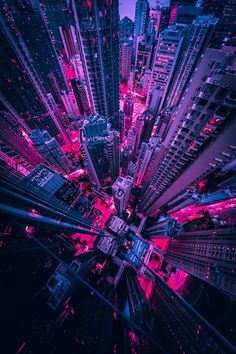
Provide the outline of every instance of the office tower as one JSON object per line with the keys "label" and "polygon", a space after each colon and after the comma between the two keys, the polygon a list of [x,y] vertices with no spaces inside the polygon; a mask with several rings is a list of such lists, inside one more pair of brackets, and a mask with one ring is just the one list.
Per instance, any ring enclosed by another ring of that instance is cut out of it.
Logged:
{"label": "office tower", "polygon": [[159,9],[160,15],[159,15],[160,17],[158,31],[158,35],[165,30],[169,26],[169,22],[171,13],[171,7],[167,6],[164,6]]}
{"label": "office tower", "polygon": [[76,282],[75,273],[83,277],[87,276],[95,266],[98,260],[98,253],[95,251],[91,251],[83,254],[78,255],[76,258],[69,262],[61,262],[58,266],[55,271],[49,279],[47,283],[47,287],[49,291],[49,296],[47,304],[52,310],[56,310],[58,307],[63,305],[63,302],[68,294],[71,292],[72,288],[76,286]]}
{"label": "office tower", "polygon": [[133,116],[134,104],[134,100],[132,96],[126,95],[124,101],[124,103],[123,110],[126,116],[127,117],[129,117],[132,121]]}
{"label": "office tower", "polygon": [[[235,128],[235,125],[233,123],[227,126],[212,143],[209,147],[207,147],[199,157],[188,167],[184,171],[170,186],[150,208],[150,211],[154,211],[158,208],[165,208],[173,202],[185,192],[189,187],[194,186],[206,176],[219,168],[221,170],[235,159],[235,144],[234,137],[232,132]],[[189,197],[191,198],[192,194],[190,193]]]}
{"label": "office tower", "polygon": [[159,37],[158,42],[156,49],[154,64],[152,71],[152,75],[147,98],[147,102],[150,108],[154,110],[155,114],[158,114],[161,110],[167,94],[169,86],[175,67],[183,40],[182,31],[176,27],[172,26],[161,33]]}
{"label": "office tower", "polygon": [[160,221],[155,221],[150,223],[152,224],[147,226],[149,227],[145,227],[143,234],[145,238],[154,239],[163,238],[167,239],[171,239],[178,236],[182,230],[182,225],[178,224],[177,220],[173,218],[167,217]]}
{"label": "office tower", "polygon": [[47,193],[50,197],[55,199],[61,202],[64,207],[64,211],[70,211],[75,212],[82,217],[86,217],[87,206],[83,202],[86,198],[80,190],[78,186],[65,178],[60,174],[56,172],[42,164],[41,164],[30,172],[24,180],[28,183],[33,183],[34,186],[39,188]]}
{"label": "office tower", "polygon": [[235,257],[235,241],[233,236],[235,233],[235,228],[227,228],[219,229],[196,231],[182,232],[177,238],[170,241],[165,257],[165,261],[203,280],[223,292],[232,296],[235,296],[236,292],[236,281],[234,273],[232,271],[232,262]]}
{"label": "office tower", "polygon": [[142,115],[140,116],[138,116],[135,123],[135,129],[137,137],[136,140],[136,144],[138,150],[141,143],[141,137],[143,132],[144,126],[144,116]]}
{"label": "office tower", "polygon": [[72,63],[73,70],[77,79],[80,79],[83,83],[87,82],[85,80],[85,77],[82,62],[79,54],[76,54],[71,60],[71,65]]}
{"label": "office tower", "polygon": [[[206,347],[211,348],[214,352],[219,353],[221,352],[226,353],[234,353],[234,347],[192,307],[181,297],[164,281],[159,276],[152,275],[155,282],[154,290],[150,300],[153,309],[156,316],[157,326],[161,326],[163,331],[158,337],[159,343],[167,343],[163,338],[168,338],[168,343],[166,348],[168,352],[174,353],[177,351],[188,351],[193,352],[197,350],[199,353],[204,352]],[[188,326],[183,326],[183,323],[188,323]],[[193,342],[192,337],[193,335],[195,339]]]}
{"label": "office tower", "polygon": [[127,206],[130,194],[132,188],[133,178],[129,176],[125,177],[121,177],[119,176],[112,186],[112,193],[116,210],[119,215],[123,213],[125,210]]}
{"label": "office tower", "polygon": [[142,116],[144,120],[144,126],[142,132],[142,134],[140,140],[141,142],[146,141],[147,141],[151,138],[155,122],[155,118],[156,120],[154,113],[151,109],[146,109],[142,114]]}
{"label": "office tower", "polygon": [[[67,30],[75,30],[71,28],[68,28],[74,26],[74,21],[72,13],[72,7],[70,2],[62,0],[43,0],[39,2],[36,0],[36,5],[40,10],[40,12],[44,20],[45,25],[46,25],[53,43],[59,55],[63,53],[63,49],[67,49],[63,46],[68,44],[67,39],[65,43],[63,37],[60,32],[61,32],[63,26],[67,27]],[[70,34],[68,32],[68,39],[71,38]],[[71,53],[69,49],[68,54]],[[73,45],[70,40],[71,46]]]}
{"label": "office tower", "polygon": [[85,86],[81,80],[77,79],[72,79],[71,82],[72,87],[77,104],[81,115],[83,115],[88,116],[90,113],[90,109],[87,94]]}
{"label": "office tower", "polygon": [[18,49],[28,60],[35,70],[41,81],[46,92],[52,94],[57,103],[60,103],[60,96],[61,90],[67,90],[67,86],[54,46],[53,46],[47,29],[40,14],[40,10],[36,7],[33,7],[28,1],[9,1],[5,5],[3,9],[5,24],[13,38],[18,44],[18,37],[20,37],[20,44],[18,45]]}
{"label": "office tower", "polygon": [[137,87],[140,83],[140,79],[141,80],[144,74],[145,70],[149,68],[151,53],[152,46],[149,44],[144,40],[143,40],[139,42],[137,46],[137,52],[135,64],[135,82],[137,85]]}
{"label": "office tower", "polygon": [[149,17],[147,29],[146,39],[148,43],[153,44],[157,37],[158,30],[159,24],[159,20],[158,11],[155,9],[150,9],[149,13]]}
{"label": "office tower", "polygon": [[128,299],[130,314],[132,321],[140,325],[140,327],[150,333],[153,321],[152,313],[150,304],[147,299],[144,292],[137,279],[135,274],[127,272],[126,277],[126,282]]}
{"label": "office tower", "polygon": [[72,25],[64,24],[61,26],[59,26],[60,35],[62,40],[63,45],[66,57],[68,62],[77,54],[76,41],[75,30],[73,26]]}
{"label": "office tower", "polygon": [[109,131],[106,140],[106,147],[108,156],[108,162],[109,168],[108,173],[111,178],[112,182],[116,179],[119,174],[120,170],[120,154],[119,150],[120,140],[120,136],[118,132],[114,131]]}
{"label": "office tower", "polygon": [[138,143],[137,138],[138,138],[137,131],[136,132],[135,128],[130,128],[132,129],[129,129],[127,136],[127,146],[130,146],[132,149],[132,159],[134,159],[136,158],[137,148],[138,148],[137,143]]}
{"label": "office tower", "polygon": [[135,72],[131,71],[129,77],[128,83],[128,87],[130,90],[131,91],[135,90],[134,89],[134,73]]}
{"label": "office tower", "polygon": [[125,16],[121,21],[120,19],[120,24],[121,40],[122,42],[132,37],[133,37],[134,31],[134,23],[129,17]]}
{"label": "office tower", "polygon": [[146,97],[148,93],[149,86],[151,78],[152,71],[150,69],[146,69],[144,73],[142,85],[142,91],[144,96]]}
{"label": "office tower", "polygon": [[128,145],[129,146],[125,146],[122,153],[122,171],[125,175],[127,173],[128,165],[131,160],[132,160],[133,156],[133,151],[132,147]]}
{"label": "office tower", "polygon": [[134,33],[134,43],[133,60],[135,61],[139,37],[145,35],[148,23],[149,11],[149,2],[146,0],[137,0],[136,3],[135,10],[135,14]]}
{"label": "office tower", "polygon": [[210,1],[204,1],[203,6],[204,12],[213,14],[219,19],[217,23],[212,37],[209,46],[213,48],[220,48],[225,45],[230,45],[235,46],[235,40],[234,36],[236,28],[235,21],[236,21],[235,8],[235,0],[229,0],[225,1],[217,2],[217,3]]}
{"label": "office tower", "polygon": [[[229,147],[233,145],[232,136],[230,130],[234,127],[234,123],[232,119],[233,110],[235,103],[233,97],[233,93],[235,82],[235,76],[232,69],[232,48],[224,48],[224,50],[207,49],[193,77],[192,82],[181,103],[177,110],[173,114],[171,120],[171,127],[168,132],[163,144],[164,149],[159,166],[148,188],[143,197],[141,204],[141,208],[149,213],[162,204],[162,197],[158,198],[166,191],[167,195],[174,187],[173,183],[183,172],[185,184],[190,178],[193,183],[198,178],[211,171],[219,164],[225,163],[227,159],[232,158],[233,150]],[[196,165],[201,166],[190,176],[187,174],[190,169]],[[227,140],[223,143],[223,139],[227,136]],[[186,172],[183,170],[190,164]],[[228,151],[226,156],[224,151]],[[219,157],[223,153],[223,158]],[[213,158],[216,162],[212,163]],[[212,144],[208,145],[211,140]]]}
{"label": "office tower", "polygon": [[136,163],[132,161],[131,160],[128,164],[128,166],[127,175],[133,178],[133,182],[134,180],[135,182],[136,178],[138,171],[138,163]]}
{"label": "office tower", "polygon": [[11,161],[16,170],[28,173],[31,169],[44,161],[43,157],[38,154],[29,144],[24,136],[27,134],[22,128],[16,120],[8,113],[1,112],[2,117],[0,119],[0,150],[1,154],[0,158],[6,160],[10,159],[9,162]]}
{"label": "office tower", "polygon": [[121,60],[120,67],[120,71],[121,81],[124,81],[122,82],[127,83],[129,78],[131,68],[132,50],[132,41],[127,41],[121,44],[121,55],[120,62]]}
{"label": "office tower", "polygon": [[64,92],[62,91],[61,97],[66,113],[68,113],[69,116],[75,116],[76,114],[76,110],[78,110],[77,102],[76,101],[73,92],[71,91],[67,94],[64,90]]}
{"label": "office tower", "polygon": [[158,137],[152,136],[154,137],[150,138],[149,142],[143,142],[141,146],[141,149],[138,162],[138,171],[137,184],[141,186],[142,182],[146,183],[147,181],[154,172],[155,170],[155,166],[158,160],[158,154],[160,150],[160,140]]}
{"label": "office tower", "polygon": [[49,133],[46,131],[36,130],[32,130],[32,131],[29,136],[33,143],[34,148],[41,154],[50,165],[60,172],[68,174],[72,171],[72,166],[70,162],[66,156],[62,151],[56,139],[51,137]]}
{"label": "office tower", "polygon": [[178,105],[181,100],[188,85],[194,70],[198,63],[210,39],[215,25],[216,25],[217,21],[214,17],[209,15],[210,16],[199,16],[195,19],[191,25],[187,26],[181,51],[182,54],[180,54],[176,65],[177,68],[173,76],[172,82],[171,82],[168,95],[166,99],[166,103],[167,107]]}
{"label": "office tower", "polygon": [[170,24],[179,23],[177,24],[189,25],[193,23],[194,19],[195,19],[199,16],[202,15],[203,10],[202,7],[200,7],[194,6],[196,7],[190,6],[176,6],[172,9],[171,14],[171,18],[172,16],[174,17],[170,19]]}
{"label": "office tower", "polygon": [[109,120],[109,122],[111,125],[112,130],[115,130],[119,132],[120,136],[120,141],[122,142],[124,141],[125,131],[125,113],[122,111],[120,110],[112,116]]}
{"label": "office tower", "polygon": [[98,113],[94,114],[93,114],[85,119],[83,129],[84,127],[86,137],[92,137],[99,136],[103,136],[107,130],[108,129],[107,124],[107,119],[106,119],[98,114]]}
{"label": "office tower", "polygon": [[118,146],[120,142],[118,131],[108,130],[107,124],[107,120],[98,114],[93,114],[85,120],[81,134],[81,148],[85,161],[85,165],[89,172],[94,183],[99,187],[111,184],[116,179],[119,174],[120,163]]}
{"label": "office tower", "polygon": [[2,26],[1,35],[1,53],[3,60],[1,67],[1,80],[6,83],[1,89],[1,93],[0,97],[2,104],[6,110],[11,112],[15,117],[18,116],[22,123],[27,125],[31,128],[47,129],[47,125],[51,127],[50,133],[54,136],[60,135],[64,142],[68,142],[68,139],[57,115],[51,107],[49,99],[37,73],[32,65],[32,61],[26,51],[26,47],[24,45],[23,49],[18,47],[18,41],[14,33],[11,33],[2,18],[1,21]]}
{"label": "office tower", "polygon": [[132,96],[128,95],[126,95],[124,99],[123,108],[123,110],[125,114],[125,130],[126,132],[131,128],[132,124],[133,115],[134,107],[134,100]]}
{"label": "office tower", "polygon": [[168,126],[170,122],[171,118],[171,113],[166,110],[163,110],[157,118],[157,120],[155,134],[158,134],[162,140],[164,140],[168,131]]}
{"label": "office tower", "polygon": [[89,101],[91,102],[92,110],[106,117],[110,117],[119,110],[119,23],[118,0],[110,2],[97,0],[89,3],[82,1],[73,1],[73,10],[76,23],[79,51],[85,75],[86,85],[88,89]]}
{"label": "office tower", "polygon": [[47,112],[46,108],[41,99],[41,97],[31,79],[31,72],[27,72],[23,64],[19,59],[14,50],[16,44],[11,37],[7,36],[6,27],[2,27],[1,34],[1,56],[3,59],[3,63],[1,66],[1,80],[6,84],[1,87],[1,100],[2,104],[16,116],[23,121],[28,117],[35,117],[43,115]]}

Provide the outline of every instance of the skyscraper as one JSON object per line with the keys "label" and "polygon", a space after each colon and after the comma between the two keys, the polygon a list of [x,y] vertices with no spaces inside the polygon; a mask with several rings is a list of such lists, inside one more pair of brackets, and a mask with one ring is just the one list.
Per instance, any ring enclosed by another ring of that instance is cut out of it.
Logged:
{"label": "skyscraper", "polygon": [[58,143],[54,137],[53,139],[47,131],[33,130],[30,135],[30,139],[32,140],[34,148],[41,154],[50,165],[60,172],[68,174],[72,171],[72,166],[70,162],[66,156],[62,151],[59,144]]}
{"label": "skyscraper", "polygon": [[132,96],[128,95],[126,95],[124,101],[124,103],[123,110],[127,118],[128,116],[131,120],[132,121],[133,116],[134,104],[134,100]]}
{"label": "skyscraper", "polygon": [[143,142],[141,146],[141,149],[138,164],[138,170],[137,185],[141,185],[143,181],[145,183],[155,171],[155,166],[158,160],[158,155],[160,148],[160,140],[159,138],[154,136],[155,137],[150,138],[149,142]]}
{"label": "skyscraper", "polygon": [[[62,0],[43,0],[39,2],[38,1],[32,2],[38,8],[39,8],[45,24],[48,29],[50,36],[55,47],[58,53],[58,54],[62,55],[63,49],[66,51],[66,42],[63,43],[63,38],[60,32],[63,26],[69,30],[73,31],[75,26],[74,19],[72,13],[72,7],[70,2]],[[68,33],[70,38],[72,36]],[[69,50],[68,53],[69,55]]]}
{"label": "skyscraper", "polygon": [[112,192],[115,206],[116,210],[119,215],[123,213],[127,206],[130,194],[132,188],[133,178],[129,176],[125,177],[127,178],[119,177],[118,177],[114,184],[112,186]]}
{"label": "skyscraper", "polygon": [[93,111],[98,113],[106,117],[110,117],[119,110],[119,21],[118,2],[117,0],[110,2],[97,0],[86,2],[82,1],[73,1],[73,9],[77,31],[80,56],[82,61],[86,82],[88,88],[89,98]]}
{"label": "skyscraper", "polygon": [[233,296],[236,290],[236,280],[234,274],[232,271],[232,263],[231,263],[235,256],[235,248],[233,235],[235,231],[234,227],[224,229],[214,229],[213,233],[209,230],[183,232],[176,238],[170,241],[165,258],[165,261],[177,267],[182,269],[195,276],[216,287],[221,291]]}
{"label": "skyscraper", "polygon": [[134,34],[134,39],[133,58],[134,63],[135,61],[136,55],[138,42],[138,38],[141,36],[145,35],[146,30],[147,28],[149,12],[149,2],[146,0],[137,0],[136,2],[135,11],[135,15]]}
{"label": "skyscraper", "polygon": [[[64,142],[68,142],[68,139],[61,124],[59,118],[54,110],[51,106],[49,97],[45,89],[46,86],[42,83],[41,75],[33,63],[33,59],[28,51],[26,46],[23,40],[18,40],[17,30],[14,26],[9,29],[10,23],[1,17],[1,46],[3,61],[3,65],[1,65],[1,80],[7,84],[3,86],[2,85],[0,98],[2,103],[6,110],[11,112],[14,116],[18,116],[24,122],[32,128],[32,123],[34,123],[35,127],[45,129],[44,122],[50,121],[52,128],[56,135],[60,134]],[[7,5],[2,12],[7,14],[8,21],[11,17],[11,13]],[[26,9],[30,11],[28,4]],[[41,56],[41,65],[43,61]],[[35,55],[35,51],[32,55]]]}
{"label": "skyscraper", "polygon": [[85,115],[85,116],[89,115],[90,111],[90,109],[87,94],[85,86],[81,80],[77,79],[72,79],[71,82],[72,87],[77,104],[81,115]]}
{"label": "skyscraper", "polygon": [[122,20],[121,18],[120,24],[121,40],[121,41],[129,39],[131,37],[133,37],[134,31],[134,23],[129,17],[125,16]]}
{"label": "skyscraper", "polygon": [[[232,51],[226,48],[222,50],[207,49],[195,73],[191,84],[179,108],[173,114],[171,121],[172,123],[162,147],[166,147],[156,172],[147,190],[144,194],[141,206],[144,210],[152,210],[156,207],[151,207],[154,201],[156,201],[163,192],[168,189],[175,179],[182,173],[184,169],[194,158],[204,156],[204,148],[207,148],[208,142],[214,137],[213,133],[221,130],[222,123],[225,119],[229,124],[233,124],[232,117],[232,109],[235,105],[231,98],[235,81],[235,77],[232,73]],[[213,153],[221,152],[221,147],[219,143],[218,149]],[[220,139],[220,135],[217,135],[215,143]],[[208,150],[208,158],[210,158],[210,154]]]}
{"label": "skyscraper", "polygon": [[123,142],[125,133],[125,114],[123,111],[119,110],[120,111],[116,113],[110,118],[109,123],[111,124],[111,128],[114,130],[118,131],[120,135],[120,141]]}
{"label": "skyscraper", "polygon": [[28,59],[29,63],[33,66],[47,93],[51,93],[58,104],[60,101],[60,96],[61,90],[67,90],[67,84],[54,47],[47,29],[40,14],[40,10],[32,4],[26,1],[8,1],[3,8],[3,13],[5,13],[5,24],[15,41],[18,42],[18,50]]}
{"label": "skyscraper", "polygon": [[132,149],[132,159],[135,159],[136,157],[137,149],[138,145],[137,147],[138,140],[137,142],[138,135],[136,130],[134,129],[136,128],[132,128],[128,130],[127,139],[127,146],[130,146]]}
{"label": "skyscraper", "polygon": [[121,81],[127,83],[129,78],[131,68],[132,50],[132,43],[131,41],[127,41],[121,44],[121,56],[120,61],[121,59],[120,69]]}
{"label": "skyscraper", "polygon": [[[235,354],[236,326],[234,313],[236,309],[236,213],[236,118],[236,68],[233,30],[235,26],[234,0],[188,0],[150,0],[134,0],[130,2],[113,0],[1,0],[0,5],[0,57],[0,197],[0,307],[1,347],[4,353],[101,354]],[[135,25],[126,15],[131,16],[136,2]]]}
{"label": "skyscraper", "polygon": [[217,19],[212,16],[198,16],[193,22],[193,23],[186,27],[184,35],[184,43],[183,43],[176,67],[177,67],[173,77],[166,101],[167,108],[168,107],[178,104],[183,96],[189,82],[192,74],[204,51],[208,44],[212,34],[214,27],[217,23]]}
{"label": "skyscraper", "polygon": [[9,114],[1,112],[2,117],[0,119],[0,144],[1,158],[7,157],[13,160],[14,162],[15,169],[21,172],[23,167],[27,172],[31,172],[32,168],[45,161],[44,160],[43,157],[38,154],[33,147],[29,145],[24,137],[27,133],[23,130],[19,123]]}
{"label": "skyscraper", "polygon": [[119,175],[120,161],[118,148],[120,140],[118,132],[112,130],[108,131],[107,120],[97,114],[93,114],[84,121],[84,125],[81,134],[81,146],[85,161],[86,167],[90,173],[90,174],[92,180],[98,187],[110,185]]}
{"label": "skyscraper", "polygon": [[59,27],[59,29],[66,56],[68,63],[77,53],[77,51],[75,39],[75,30],[73,26],[71,25],[63,24],[63,25]]}
{"label": "skyscraper", "polygon": [[150,108],[157,114],[161,111],[164,102],[168,91],[169,84],[171,80],[179,54],[183,39],[182,31],[176,27],[170,27],[162,32],[159,37],[154,61],[154,65],[152,71],[152,75],[147,98],[147,102]]}

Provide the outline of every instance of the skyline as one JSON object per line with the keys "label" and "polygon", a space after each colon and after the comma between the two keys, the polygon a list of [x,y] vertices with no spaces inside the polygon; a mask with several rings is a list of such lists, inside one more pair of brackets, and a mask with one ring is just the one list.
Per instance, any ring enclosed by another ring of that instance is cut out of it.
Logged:
{"label": "skyline", "polygon": [[0,270],[1,274],[0,295],[0,351],[4,354],[186,354],[232,354],[236,352],[236,168],[235,120],[236,106],[236,0],[171,0],[163,4],[141,0],[129,2],[113,0],[5,0],[0,3],[0,81]]}

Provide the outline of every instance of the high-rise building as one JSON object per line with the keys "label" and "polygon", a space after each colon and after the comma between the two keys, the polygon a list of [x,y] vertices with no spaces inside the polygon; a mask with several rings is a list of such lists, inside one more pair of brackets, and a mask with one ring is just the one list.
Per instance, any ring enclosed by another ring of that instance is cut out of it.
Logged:
{"label": "high-rise building", "polygon": [[27,172],[31,171],[33,167],[35,167],[44,161],[43,157],[39,155],[29,143],[27,142],[25,137],[27,133],[26,133],[15,119],[9,114],[1,112],[2,117],[0,119],[0,144],[1,158],[5,160],[9,158],[14,161],[13,162],[15,169],[21,172],[23,168]]}
{"label": "high-rise building", "polygon": [[141,186],[142,182],[146,183],[148,179],[152,176],[155,170],[155,167],[158,160],[158,155],[160,148],[160,140],[159,138],[154,136],[155,137],[150,138],[149,142],[143,142],[141,146],[141,149],[138,164],[138,171],[137,184]]}
{"label": "high-rise building", "polygon": [[72,166],[66,155],[63,153],[56,139],[51,137],[49,133],[47,131],[33,130],[30,134],[30,139],[32,140],[34,148],[41,154],[50,165],[60,172],[68,174],[72,171]]}
{"label": "high-rise building", "polygon": [[121,40],[122,42],[126,40],[131,38],[132,36],[133,38],[134,30],[134,23],[129,17],[125,16],[121,21],[120,19],[120,24]]}
{"label": "high-rise building", "polygon": [[134,159],[136,158],[137,148],[138,148],[137,143],[138,143],[137,138],[138,138],[137,131],[136,132],[135,128],[130,128],[132,129],[129,129],[127,136],[127,146],[130,146],[132,149],[132,159]]}
{"label": "high-rise building", "polygon": [[106,117],[110,117],[119,110],[119,23],[118,0],[110,2],[97,0],[90,2],[80,0],[72,2],[77,31],[79,50],[80,55],[85,75],[86,85],[88,89],[89,101],[91,102],[92,110]]}
{"label": "high-rise building", "polygon": [[[33,4],[40,9],[40,12],[44,20],[45,25],[46,25],[53,43],[58,53],[58,54],[62,54],[63,50],[66,50],[65,46],[66,42],[63,43],[63,39],[60,32],[63,26],[67,27],[68,30],[74,31],[73,27],[69,29],[70,26],[74,26],[74,19],[72,13],[72,7],[70,2],[62,0],[43,0],[39,2],[37,1],[32,1],[32,5]],[[69,49],[68,54],[71,53]],[[70,46],[73,46],[72,42]],[[70,34],[69,37],[72,39]]]}
{"label": "high-rise building", "polygon": [[28,181],[41,188],[51,196],[56,198],[64,203],[66,207],[64,210],[76,209],[79,211],[78,207],[79,203],[82,193],[77,186],[73,183],[67,180],[60,174],[56,172],[42,164],[33,169],[25,178],[25,181]]}
{"label": "high-rise building", "polygon": [[[224,169],[224,167],[233,162],[235,158],[235,145],[234,136],[235,122],[230,122],[232,123],[225,127],[211,144],[202,152],[200,156],[195,159],[183,172],[166,190],[157,200],[154,204],[151,205],[148,212],[153,212],[159,208],[163,208],[186,192],[188,188],[195,185],[212,172],[218,169]],[[155,187],[152,191],[154,195],[156,192]],[[151,185],[150,188],[151,191]]]}
{"label": "high-rise building", "polygon": [[[120,21],[119,10],[128,12],[134,4],[112,0],[1,0],[0,5],[1,42],[0,91],[0,268],[1,277],[0,296],[0,320],[4,325],[1,347],[6,353],[78,353],[109,354],[113,353],[172,354],[235,354],[236,330],[233,313],[236,308],[236,238],[236,143],[235,139],[236,123],[236,72],[233,30],[235,26],[234,0],[183,0],[159,0],[149,8],[149,0],[136,0],[135,24],[127,17]],[[124,111],[119,110],[119,101],[124,105]]]}
{"label": "high-rise building", "polygon": [[236,295],[236,281],[234,273],[232,270],[232,262],[236,255],[235,240],[233,236],[235,232],[235,228],[224,228],[220,229],[183,232],[176,238],[170,241],[165,257],[165,261],[201,279],[222,291],[232,296]]}
{"label": "high-rise building", "polygon": [[133,181],[137,180],[136,179],[137,174],[138,170],[138,163],[136,163],[132,161],[131,160],[128,164],[128,166],[127,175],[128,175],[133,178]]}
{"label": "high-rise building", "polygon": [[159,21],[158,34],[159,34],[165,30],[169,25],[170,18],[171,12],[171,6],[170,8],[167,4],[166,6],[161,6],[163,7],[159,8]]}
{"label": "high-rise building", "polygon": [[[141,208],[146,211],[153,211],[160,203],[158,200],[162,193],[167,190],[178,176],[182,174],[185,168],[195,159],[194,164],[201,160],[201,169],[197,170],[197,174],[205,168],[203,161],[205,161],[204,148],[208,149],[207,159],[210,169],[212,164],[211,160],[212,156],[209,150],[214,144],[218,147],[212,152],[216,155],[222,152],[222,144],[221,134],[226,134],[226,128],[219,134],[226,121],[229,125],[233,124],[232,115],[232,108],[236,106],[233,97],[233,93],[235,82],[235,76],[232,72],[232,51],[228,47],[222,50],[207,49],[193,77],[192,82],[180,105],[173,114],[171,121],[171,126],[163,143],[164,150],[158,167],[149,187],[144,194],[141,204]],[[226,147],[231,139],[229,134],[228,142],[225,142]],[[207,144],[213,139],[212,145]],[[195,172],[191,178],[196,178]],[[224,159],[220,159],[221,164]]]}
{"label": "high-rise building", "polygon": [[132,121],[133,116],[134,104],[134,100],[132,96],[128,95],[126,95],[124,101],[124,103],[123,110],[126,116],[127,117],[129,117]]}
{"label": "high-rise building", "polygon": [[119,215],[123,213],[125,210],[127,206],[130,194],[132,188],[133,178],[129,176],[125,177],[120,177],[120,175],[112,186],[112,192],[115,206],[116,210]]}
{"label": "high-rise building", "polygon": [[142,116],[144,124],[142,132],[140,139],[140,142],[147,141],[151,138],[155,122],[156,119],[154,113],[151,109],[146,109],[142,114]]}
{"label": "high-rise building", "polygon": [[[222,351],[225,353],[233,353],[234,349],[230,343],[214,328],[191,306],[180,296],[163,280],[160,277],[156,276],[152,272],[153,279],[155,282],[155,286],[150,301],[155,314],[158,325],[161,326],[163,330],[162,334],[158,336],[159,344],[167,341],[163,338],[168,338],[168,343],[167,347],[168,352],[172,353],[183,350],[193,352],[193,351],[204,352],[206,347],[213,348],[216,353]],[[191,339],[193,335],[196,339],[194,345]],[[188,322],[188,326],[182,327],[183,322]]]}
{"label": "high-rise building", "polygon": [[76,41],[75,30],[73,26],[72,25],[64,24],[61,26],[59,26],[59,29],[63,45],[66,57],[68,62],[77,54]]}
{"label": "high-rise building", "polygon": [[87,94],[85,86],[81,80],[77,79],[72,79],[71,82],[72,87],[77,104],[81,115],[83,115],[88,116],[90,113],[90,109]]}
{"label": "high-rise building", "polygon": [[1,25],[1,46],[3,62],[1,66],[1,80],[7,84],[3,86],[2,85],[0,98],[2,103],[6,110],[11,112],[15,116],[17,116],[31,128],[47,129],[45,125],[49,125],[52,127],[50,133],[54,136],[60,135],[65,143],[69,141],[58,116],[52,107],[51,102],[51,95],[47,95],[45,88],[40,77],[33,64],[33,60],[28,51],[23,41],[20,42],[22,46],[19,46],[18,37],[11,27],[11,32],[8,27],[10,25],[0,17]]}
{"label": "high-rise building", "polygon": [[109,120],[109,122],[111,125],[112,130],[115,130],[119,132],[120,136],[120,141],[123,142],[125,134],[125,113],[122,111],[120,110],[112,116]]}
{"label": "high-rise building", "polygon": [[149,13],[149,2],[146,0],[138,0],[136,1],[135,14],[134,35],[134,41],[133,60],[135,61],[139,37],[145,35],[148,23]]}
{"label": "high-rise building", "polygon": [[182,43],[183,39],[182,30],[178,29],[176,26],[172,26],[161,33],[159,37],[158,42],[156,49],[154,64],[152,71],[152,75],[150,83],[149,90],[147,98],[147,102],[150,108],[154,110],[155,114],[158,114],[161,110],[167,94],[170,82],[172,78],[180,50]]}
{"label": "high-rise building", "polygon": [[165,103],[169,108],[174,105],[178,105],[182,98],[193,73],[211,37],[213,29],[217,21],[218,20],[211,15],[207,16],[199,16],[188,26],[186,28],[184,36],[184,42],[182,46],[180,54],[176,65],[176,69],[170,86],[168,96]]}
{"label": "high-rise building", "polygon": [[85,160],[85,164],[94,183],[99,187],[111,184],[119,176],[120,160],[118,147],[120,142],[119,134],[117,131],[109,130],[108,131],[107,120],[98,114],[93,114],[85,120],[81,134],[81,147]]}
{"label": "high-rise building", "polygon": [[127,41],[121,44],[120,70],[121,81],[127,83],[129,78],[131,68],[132,50],[132,41]]}
{"label": "high-rise building", "polygon": [[47,28],[41,16],[39,8],[26,0],[22,1],[8,1],[3,8],[4,20],[10,34],[17,43],[18,49],[33,67],[39,77],[39,79],[43,84],[45,91],[52,94],[57,103],[60,103],[60,96],[61,90],[67,90],[67,85],[64,74]]}
{"label": "high-rise building", "polygon": [[152,71],[150,69],[146,69],[144,73],[142,85],[142,91],[144,96],[146,97],[148,93],[149,86],[151,78]]}
{"label": "high-rise building", "polygon": [[140,84],[140,82],[144,75],[146,69],[149,69],[150,63],[151,54],[152,46],[145,41],[147,40],[143,40],[139,42],[137,46],[137,51],[135,65],[135,83],[138,87]]}

